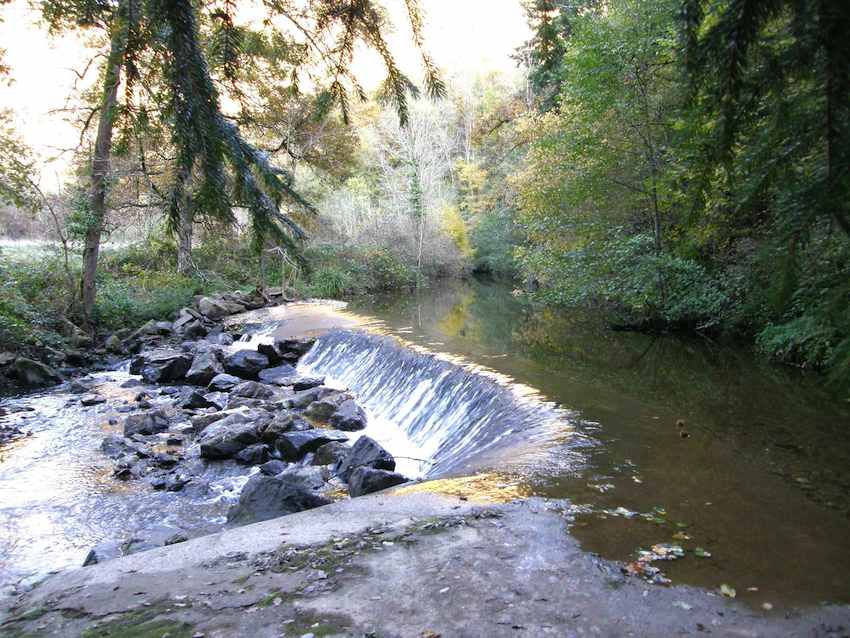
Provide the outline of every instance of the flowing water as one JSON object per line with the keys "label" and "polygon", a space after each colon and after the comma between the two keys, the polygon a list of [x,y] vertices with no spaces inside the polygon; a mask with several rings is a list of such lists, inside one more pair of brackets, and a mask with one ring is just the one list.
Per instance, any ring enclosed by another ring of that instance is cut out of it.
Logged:
{"label": "flowing water", "polygon": [[[367,431],[398,457],[400,472],[426,478],[494,470],[521,482],[519,492],[569,500],[582,512],[572,530],[586,549],[625,562],[652,544],[675,542],[690,551],[700,547],[712,556],[700,559],[691,551],[683,559],[663,565],[672,581],[714,588],[727,583],[749,604],[771,603],[778,610],[824,602],[850,602],[850,436],[850,409],[819,389],[816,378],[760,362],[743,349],[699,340],[609,332],[599,318],[584,313],[535,310],[504,286],[474,280],[383,299],[359,300],[343,311],[339,304],[306,304],[262,310],[236,319],[249,335],[237,348],[276,336],[321,335],[299,366],[302,372],[326,375],[329,384],[352,391],[369,414]],[[217,529],[247,471],[228,464],[209,464],[206,490],[181,494],[154,492],[143,483],[121,483],[110,477],[111,463],[97,450],[102,438],[120,422],[108,406],[84,408],[61,388],[11,402],[36,411],[19,415],[34,434],[1,452],[0,477],[0,583],[76,563],[99,540],[117,538],[154,525],[174,526],[195,535]],[[112,373],[114,389],[127,375]]]}

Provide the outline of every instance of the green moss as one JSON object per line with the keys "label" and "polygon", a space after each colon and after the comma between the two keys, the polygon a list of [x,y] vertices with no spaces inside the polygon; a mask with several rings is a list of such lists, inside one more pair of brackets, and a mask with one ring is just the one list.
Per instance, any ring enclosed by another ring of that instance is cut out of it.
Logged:
{"label": "green moss", "polygon": [[166,634],[171,638],[191,638],[194,632],[192,626],[187,623],[160,617],[161,610],[152,609],[137,610],[120,615],[115,619],[95,627],[89,627],[81,633],[82,638],[161,638]]}

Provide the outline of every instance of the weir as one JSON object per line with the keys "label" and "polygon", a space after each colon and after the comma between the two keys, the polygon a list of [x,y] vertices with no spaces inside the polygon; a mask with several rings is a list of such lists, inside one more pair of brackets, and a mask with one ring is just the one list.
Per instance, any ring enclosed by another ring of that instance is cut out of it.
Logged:
{"label": "weir", "polygon": [[553,442],[575,433],[575,415],[542,399],[535,391],[485,369],[428,352],[392,337],[351,330],[336,330],[322,335],[298,365],[304,372],[325,376],[330,383],[350,390],[367,410],[371,421],[366,433],[393,439],[394,428],[406,439],[408,449],[390,449],[397,455],[408,454],[423,461],[415,474],[429,478],[479,469],[504,469]]}

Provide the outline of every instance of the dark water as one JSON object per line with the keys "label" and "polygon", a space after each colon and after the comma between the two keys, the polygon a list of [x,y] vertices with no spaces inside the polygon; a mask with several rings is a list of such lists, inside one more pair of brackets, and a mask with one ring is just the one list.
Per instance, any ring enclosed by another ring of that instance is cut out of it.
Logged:
{"label": "dark water", "polygon": [[[535,493],[589,505],[594,512],[580,518],[573,530],[587,549],[617,560],[634,560],[637,549],[674,541],[686,549],[704,548],[712,557],[699,559],[691,551],[681,560],[662,565],[672,581],[714,588],[726,583],[737,590],[738,598],[755,605],[770,603],[779,611],[788,606],[850,601],[850,407],[820,390],[817,378],[763,363],[741,347],[724,346],[706,341],[606,331],[598,318],[579,312],[536,311],[501,285],[472,281],[393,298],[354,302],[349,310],[381,319],[390,332],[434,351],[453,354],[496,371],[539,390],[547,398],[579,413],[590,425],[582,426],[600,444],[586,451],[590,463],[582,470],[557,471],[549,465],[527,476],[528,485]],[[602,513],[619,508],[652,516],[655,520]]]}

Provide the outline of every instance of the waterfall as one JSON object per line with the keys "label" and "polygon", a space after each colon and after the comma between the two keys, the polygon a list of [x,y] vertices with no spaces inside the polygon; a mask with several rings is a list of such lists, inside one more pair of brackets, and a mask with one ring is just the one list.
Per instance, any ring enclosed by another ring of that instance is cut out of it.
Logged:
{"label": "waterfall", "polygon": [[543,400],[531,389],[511,382],[495,373],[422,350],[391,337],[355,331],[337,330],[322,336],[300,362],[299,367],[306,373],[326,376],[330,384],[349,389],[366,409],[371,423],[365,434],[376,428],[383,429],[384,438],[398,440],[399,433],[408,441],[407,449],[427,463],[417,474],[431,477],[486,467],[503,469],[522,454],[568,435],[573,429],[574,415]]}

